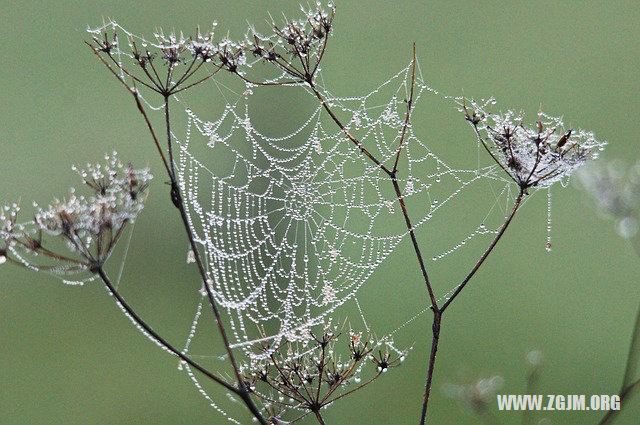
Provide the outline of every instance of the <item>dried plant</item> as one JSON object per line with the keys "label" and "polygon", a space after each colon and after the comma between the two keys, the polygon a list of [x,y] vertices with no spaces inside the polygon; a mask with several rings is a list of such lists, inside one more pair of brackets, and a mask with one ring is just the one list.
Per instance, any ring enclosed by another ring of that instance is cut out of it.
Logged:
{"label": "dried plant", "polygon": [[[41,208],[34,204],[36,208],[33,221],[17,224],[17,219],[20,208],[17,204],[6,206],[0,213],[0,237],[4,245],[0,250],[2,262],[8,261],[14,264],[36,270],[45,270],[61,273],[78,273],[84,271],[97,272],[110,256],[128,224],[134,221],[143,208],[149,181],[152,177],[148,169],[134,169],[131,164],[124,166],[115,153],[105,156],[106,164],[88,164],[86,169],[73,168],[81,175],[84,184],[90,192],[89,196],[77,194],[75,189],[71,189],[68,199],[56,200],[46,208]],[[65,252],[49,247],[43,239],[44,236],[62,239]],[[50,263],[35,263],[38,259],[47,260]],[[35,261],[29,261],[25,256],[32,256]]]}
{"label": "dried plant", "polygon": [[[506,115],[493,114],[485,111],[485,106],[471,100],[472,110],[466,108],[466,99],[461,99],[461,107],[466,119],[472,126],[479,140],[491,157],[518,186],[519,190],[511,212],[486,250],[464,279],[443,304],[438,304],[404,198],[398,179],[400,158],[402,154],[411,117],[416,71],[416,55],[414,47],[409,96],[406,100],[406,113],[394,157],[388,164],[371,153],[359,139],[355,137],[341,121],[316,86],[315,73],[326,49],[327,38],[323,32],[315,36],[315,26],[311,22],[316,13],[312,11],[306,13],[307,21],[288,21],[280,28],[274,25],[274,36],[266,38],[275,41],[272,45],[291,46],[285,53],[264,55],[264,51],[275,52],[271,44],[267,49],[256,43],[255,52],[263,61],[276,67],[286,75],[310,90],[343,133],[388,179],[396,194],[428,293],[434,318],[432,329],[432,345],[429,361],[420,424],[426,423],[428,404],[440,334],[443,314],[476,273],[501,238],[514,217],[530,188],[548,188],[554,183],[567,179],[576,169],[587,161],[595,158],[606,143],[596,141],[592,133],[581,131],[563,130],[562,120],[541,113],[535,130],[523,127],[521,115],[510,111]],[[315,43],[319,52],[314,63],[308,58]],[[269,81],[261,83],[245,79],[253,84],[282,85],[290,82]],[[329,13],[321,14],[328,23],[328,30],[334,14],[333,10]],[[254,36],[256,42],[262,37]],[[494,145],[489,147],[487,139]]]}
{"label": "dried plant", "polygon": [[400,364],[404,359],[405,353],[397,351],[394,347],[352,330],[347,335],[343,335],[337,326],[325,328],[320,336],[310,334],[310,338],[302,343],[287,342],[273,350],[270,344],[266,343],[262,346],[262,351],[268,355],[258,360],[254,360],[242,367],[247,385],[255,396],[262,401],[266,415],[274,423],[284,422],[284,414],[290,411],[299,411],[299,415],[286,423],[294,423],[311,414],[315,416],[319,423],[325,424],[321,411],[337,401],[370,384],[391,368]]}
{"label": "dried plant", "polygon": [[[628,167],[621,161],[609,161],[602,164],[593,164],[579,171],[579,183],[595,203],[599,211],[606,217],[615,220],[618,234],[623,238],[630,241],[637,255],[640,256],[640,236],[638,232],[638,221],[640,214],[640,162]],[[619,393],[621,406],[626,406],[623,402],[640,389],[640,307],[635,319],[623,378]],[[619,414],[621,410],[609,410],[598,424],[603,425],[609,423]]]}
{"label": "dried plant", "polygon": [[[504,386],[505,380],[501,375],[496,374],[492,376],[473,380],[471,382],[459,383],[446,383],[443,387],[443,393],[448,397],[458,402],[461,408],[470,410],[481,421],[489,425],[499,425],[501,422],[492,414],[491,409],[499,390]],[[526,363],[525,389],[524,394],[531,395],[538,394],[538,383],[543,361],[543,353],[539,350],[535,349],[527,352],[525,357]],[[534,423],[534,417],[535,411],[529,410],[524,410],[522,417],[522,421],[523,425],[529,425],[535,423],[539,425],[547,422],[546,418]]]}
{"label": "dried plant", "polygon": [[[294,422],[311,415],[323,425],[322,409],[368,385],[405,358],[388,336],[377,340],[353,331],[341,340],[336,328],[314,333],[353,294],[405,235],[409,235],[428,298],[433,320],[420,423],[425,424],[444,313],[472,279],[503,236],[525,199],[535,191],[566,181],[580,165],[596,158],[605,145],[588,132],[564,128],[562,120],[541,113],[533,127],[523,125],[523,115],[510,111],[502,115],[490,112],[492,101],[480,102],[461,97],[453,98],[464,119],[470,124],[476,138],[494,164],[474,170],[448,169],[413,133],[414,103],[422,92],[437,93],[421,81],[415,49],[401,85],[407,92],[403,100],[397,91],[376,120],[344,105],[349,98],[334,98],[318,77],[334,27],[335,7],[318,4],[302,8],[303,19],[270,20],[271,31],[264,35],[251,26],[242,41],[215,38],[214,29],[189,36],[158,31],[151,42],[127,32],[112,20],[91,32],[92,40],[85,43],[132,97],[146,125],[169,180],[171,202],[177,209],[189,243],[187,262],[197,265],[202,293],[215,319],[232,377],[210,371],[188,355],[188,345],[180,351],[152,329],[122,297],[102,267],[126,226],[141,210],[150,177],[150,173],[123,166],[112,156],[106,168],[90,167],[79,173],[93,193],[91,198],[71,197],[35,214],[35,233],[16,221],[18,206],[2,210],[0,233],[3,243],[0,260],[36,268],[17,254],[21,249],[64,263],[65,271],[85,270],[99,277],[129,318],[156,343],[227,390],[234,397],[239,398],[260,424]],[[201,87],[221,71],[240,81],[248,97],[257,86],[296,86],[315,97],[318,107],[338,131],[334,134],[322,126],[318,117],[312,133],[301,149],[276,144],[284,138],[262,138],[287,158],[269,154],[259,143],[249,115],[239,116],[234,105],[228,105],[220,119],[203,122],[188,107],[189,129],[208,137],[208,148],[227,147],[234,153],[235,168],[245,170],[221,178],[212,174],[212,205],[209,211],[199,203],[196,171],[205,168],[172,131],[173,107],[184,93]],[[416,232],[417,227],[430,219],[439,206],[435,199],[420,220],[405,201],[409,196],[427,193],[444,175],[462,183],[452,197],[472,182],[484,178],[506,183],[506,193],[516,186],[512,209],[496,229],[474,231],[494,237],[461,282],[441,298],[436,295]],[[328,224],[312,238],[323,243],[312,260],[306,250],[299,250],[295,230],[287,230],[282,243],[272,250],[264,248],[276,233],[265,217],[277,210],[307,230],[320,208],[340,208],[364,210],[372,223],[363,234]],[[236,130],[245,132],[247,142],[268,166],[261,168],[232,148],[222,125],[231,116],[230,134]],[[385,237],[373,235],[374,221],[400,210],[403,232]],[[262,323],[275,318],[281,322],[277,334],[251,339],[245,323]],[[63,238],[74,257],[44,249],[40,232]],[[147,111],[156,95],[164,123],[163,134],[157,131]],[[378,138],[375,146],[357,132],[382,126],[394,135]],[[350,261],[342,245],[351,237],[361,250],[356,261]],[[412,167],[432,159],[439,171],[423,176]],[[344,164],[367,163],[361,175],[343,171]],[[267,79],[253,76],[259,64],[276,73]],[[248,190],[256,180],[269,188],[258,194]],[[365,184],[377,193],[374,201],[366,203]],[[314,181],[313,168],[326,172],[322,181]],[[348,189],[362,186],[356,196],[347,197]],[[269,202],[282,202],[282,207],[269,211]],[[241,177],[249,182],[232,185],[229,181]],[[486,391],[474,395],[478,407]],[[410,154],[408,149],[423,149],[424,155]],[[282,291],[282,275],[290,280]],[[273,280],[280,267],[288,270]],[[323,310],[314,317],[311,307]],[[365,105],[368,96],[356,99]],[[347,121],[339,116],[352,112]],[[281,305],[271,309],[275,298]],[[262,257],[276,258],[269,264]],[[306,160],[291,165],[300,156]],[[338,287],[338,277],[347,283]]]}

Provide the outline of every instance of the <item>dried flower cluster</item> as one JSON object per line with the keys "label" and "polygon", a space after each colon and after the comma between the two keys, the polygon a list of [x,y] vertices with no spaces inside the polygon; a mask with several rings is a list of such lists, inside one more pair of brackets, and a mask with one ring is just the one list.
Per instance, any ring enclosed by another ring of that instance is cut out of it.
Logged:
{"label": "dried flower cluster", "polygon": [[[148,169],[136,170],[131,164],[125,165],[119,161],[115,152],[105,156],[105,164],[88,164],[85,169],[74,168],[82,178],[84,183],[91,191],[90,196],[77,195],[75,190],[71,188],[69,198],[55,201],[46,208],[39,208],[36,203],[36,212],[32,223],[17,225],[16,221],[19,208],[15,203],[12,207],[5,207],[0,216],[0,237],[5,245],[0,250],[3,262],[7,260],[36,269],[54,266],[35,265],[27,262],[19,253],[24,251],[61,262],[54,267],[59,270],[70,271],[91,270],[102,265],[109,257],[121,236],[126,225],[134,221],[143,208],[149,181],[152,177]],[[43,245],[43,234],[62,238],[73,257],[52,251]],[[9,253],[13,247],[18,259],[10,258]]]}
{"label": "dried flower cluster", "polygon": [[503,114],[493,114],[485,112],[481,106],[473,101],[471,112],[464,103],[462,109],[467,120],[473,126],[479,140],[498,164],[523,190],[533,187],[545,188],[568,177],[578,168],[590,160],[597,159],[599,153],[607,143],[597,141],[593,133],[582,130],[565,130],[562,118],[552,117],[540,111],[535,127],[528,127],[523,124],[524,115],[510,110]]}
{"label": "dried flower cluster", "polygon": [[315,8],[301,9],[305,16],[302,20],[291,20],[285,19],[284,25],[279,25],[272,19],[273,34],[267,36],[259,34],[253,27],[246,38],[245,43],[254,56],[266,62],[274,65],[286,75],[293,78],[295,82],[312,82],[324,53],[328,38],[332,30],[335,13],[335,7],[330,2],[327,6],[329,11],[323,9],[321,2],[317,2]]}
{"label": "dried flower cluster", "polygon": [[[271,19],[273,33],[266,35],[259,33],[254,27],[250,28],[243,41],[237,42],[225,37],[218,42],[214,41],[216,22],[212,26],[212,30],[202,33],[199,28],[194,36],[187,36],[173,32],[166,35],[161,30],[155,33],[153,43],[126,33],[128,49],[121,49],[116,23],[112,22],[113,34],[104,33],[108,25],[98,30],[90,30],[94,34],[91,46],[103,59],[108,66],[117,69],[137,83],[167,97],[192,87],[206,80],[222,69],[237,75],[249,84],[281,84],[306,82],[311,83],[318,69],[326,47],[328,37],[332,31],[335,8],[330,2],[326,11],[320,1],[314,7],[302,8],[305,18],[298,20],[285,19],[282,25]],[[239,67],[247,64],[247,55],[273,65],[286,76],[291,77],[291,81],[271,81],[267,83],[251,81]],[[213,69],[197,80],[195,76],[205,63],[213,64]],[[133,71],[127,63],[120,60],[120,56],[130,57],[138,71]],[[179,64],[183,68],[179,73]]]}
{"label": "dried flower cluster", "polygon": [[308,342],[286,342],[275,350],[268,344],[262,345],[262,352],[267,354],[265,358],[260,360],[253,360],[243,368],[248,386],[253,394],[263,402],[265,412],[273,423],[279,423],[286,412],[293,411],[299,415],[294,421],[313,413],[319,415],[321,410],[337,400],[365,387],[391,368],[400,364],[404,359],[405,354],[394,349],[391,345],[381,348],[385,343],[352,331],[348,335],[348,341],[338,344],[342,335],[336,327],[327,327],[320,336],[311,334]]}
{"label": "dried flower cluster", "polygon": [[638,222],[638,217],[640,205],[640,162],[630,167],[620,162],[614,161],[607,163],[593,164],[581,170],[578,176],[580,183],[595,201],[600,211],[615,220],[618,233],[623,237],[628,239],[635,237],[638,233],[640,226]]}
{"label": "dried flower cluster", "polygon": [[0,207],[0,241],[3,243],[0,246],[0,264],[3,264],[7,261],[9,248],[12,246],[14,238],[18,235],[22,233],[22,229],[18,230],[16,227],[17,216],[21,208],[15,203],[13,204]]}
{"label": "dried flower cluster", "polygon": [[[119,49],[120,44],[114,23],[114,31],[112,36],[95,30],[91,46],[95,52],[100,53],[108,66],[117,68],[136,82],[166,97],[177,93],[205,81],[221,69],[236,72],[238,65],[245,63],[245,50],[243,46],[227,38],[223,39],[216,43],[214,39],[216,22],[208,32],[201,32],[199,27],[195,36],[186,37],[181,32],[178,36],[174,31],[166,35],[160,30],[154,34],[155,42],[150,42],[127,35],[128,50]],[[195,77],[205,63],[211,63],[214,69],[195,81]],[[119,60],[120,55],[130,57],[138,72],[133,71]],[[161,57],[160,63],[155,59]]]}

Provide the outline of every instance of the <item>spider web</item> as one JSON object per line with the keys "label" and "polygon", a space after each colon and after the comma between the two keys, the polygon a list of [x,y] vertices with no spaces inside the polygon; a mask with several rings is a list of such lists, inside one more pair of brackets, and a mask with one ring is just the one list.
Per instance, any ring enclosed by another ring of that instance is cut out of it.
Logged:
{"label": "spider web", "polygon": [[[266,339],[274,342],[304,340],[311,328],[328,320],[336,309],[356,297],[357,292],[408,233],[393,187],[387,175],[360,153],[318,104],[298,129],[277,137],[266,135],[253,122],[250,98],[253,90],[265,90],[251,87],[235,103],[227,103],[221,115],[212,120],[201,117],[189,108],[185,107],[186,131],[182,138],[174,134],[178,146],[177,173],[187,206],[192,230],[205,257],[212,290],[218,303],[229,312],[234,339],[232,347],[242,347],[250,357],[257,357],[253,345]],[[440,248],[429,246],[435,260],[441,259],[459,249],[476,236],[494,234],[496,230],[484,224],[496,205],[512,198],[511,187],[493,166],[459,169],[449,166],[420,140],[409,124],[400,162],[401,175],[398,180],[406,201],[421,206],[417,211],[411,211],[414,230],[430,221],[436,212],[455,199],[470,185],[481,180],[490,179],[502,185],[486,217],[467,231],[462,240]],[[412,71],[409,65],[370,93],[359,97],[335,97],[323,89],[324,100],[341,116],[351,117],[345,125],[381,163],[393,164],[403,129]],[[444,98],[420,79],[416,81],[414,105],[426,94]],[[187,344],[187,348],[195,332],[195,326]]]}
{"label": "spider web", "polygon": [[[191,99],[182,95],[174,97],[184,106],[185,134],[171,133],[176,146],[176,169],[180,188],[184,196],[191,229],[206,261],[209,284],[219,305],[228,312],[232,330],[234,348],[242,347],[249,357],[256,358],[254,345],[266,339],[274,342],[274,348],[283,340],[306,340],[311,328],[327,321],[338,308],[356,297],[357,292],[408,233],[393,187],[388,177],[350,142],[318,103],[295,130],[275,136],[265,134],[251,117],[261,113],[251,108],[254,92],[273,89],[247,83],[242,93],[225,86],[219,79],[211,78],[209,83],[226,102],[222,112],[211,116],[197,113],[189,105]],[[496,165],[456,168],[447,164],[414,133],[413,124],[409,123],[399,163],[398,183],[409,208],[414,230],[433,220],[437,212],[456,200],[465,189],[477,182],[493,181],[499,186],[491,193],[495,200],[479,223],[467,227],[461,238],[438,246],[430,241],[429,252],[435,262],[457,251],[478,236],[495,234],[513,196],[511,182],[502,175]],[[317,71],[316,85],[327,103],[340,117],[346,117],[345,126],[382,164],[392,165],[399,146],[411,84],[411,63],[364,96],[336,97],[325,88],[321,68]],[[458,109],[461,99],[443,95],[426,84],[418,68],[413,105],[427,95],[439,101],[446,100],[451,110]],[[162,47],[162,43],[149,40],[129,32],[113,20],[108,20],[100,27],[87,31],[98,35],[107,29],[123,33],[118,39],[135,39],[143,46]],[[185,346],[187,351],[195,336],[201,303]],[[130,53],[117,47],[114,52],[120,62],[131,59]],[[269,83],[287,80],[286,74],[266,78]],[[491,215],[499,216],[494,225],[488,225]],[[149,108],[162,109],[142,98]],[[243,63],[250,68],[260,61]],[[309,89],[301,84],[292,90]],[[445,297],[456,288],[440,295]]]}

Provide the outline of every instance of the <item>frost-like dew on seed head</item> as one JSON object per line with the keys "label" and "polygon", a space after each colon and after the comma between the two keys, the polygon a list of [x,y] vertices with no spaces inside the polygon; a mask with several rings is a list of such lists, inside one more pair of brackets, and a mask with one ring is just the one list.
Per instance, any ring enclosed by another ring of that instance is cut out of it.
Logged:
{"label": "frost-like dew on seed head", "polygon": [[[0,258],[31,270],[44,272],[58,277],[67,285],[81,285],[96,280],[93,268],[97,265],[102,266],[111,256],[127,228],[131,228],[144,206],[149,182],[152,178],[148,169],[134,169],[131,164],[122,164],[115,152],[105,156],[103,163],[89,164],[84,168],[72,167],[80,176],[84,184],[76,191],[73,187],[66,198],[56,199],[46,207],[41,207],[34,203],[33,221],[17,222],[21,208],[15,204],[0,209]],[[129,241],[125,245],[125,258]]]}

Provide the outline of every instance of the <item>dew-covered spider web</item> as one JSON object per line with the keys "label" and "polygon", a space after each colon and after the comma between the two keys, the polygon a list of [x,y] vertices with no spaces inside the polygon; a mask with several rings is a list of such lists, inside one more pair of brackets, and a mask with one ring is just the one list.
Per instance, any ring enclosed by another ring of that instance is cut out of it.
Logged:
{"label": "dew-covered spider web", "polygon": [[[227,103],[222,114],[211,120],[187,107],[185,111],[186,131],[183,136],[174,134],[178,148],[177,171],[188,209],[193,231],[205,257],[211,285],[217,301],[230,315],[234,347],[243,347],[249,356],[256,356],[253,345],[265,339],[272,341],[305,339],[311,328],[326,321],[342,305],[356,298],[358,291],[408,233],[390,178],[359,151],[329,117],[319,102],[299,128],[285,134],[267,135],[252,120],[251,92],[269,89],[250,87],[233,103]],[[414,230],[421,228],[471,185],[490,180],[496,184],[495,199],[487,205],[476,223],[467,226],[460,240],[428,246],[429,255],[434,262],[453,253],[478,236],[495,234],[512,200],[511,186],[494,165],[463,169],[448,165],[415,134],[410,123],[399,163],[398,181],[409,208]],[[393,165],[404,124],[412,71],[409,65],[370,93],[357,97],[335,97],[323,89],[325,100],[339,117],[345,117],[344,125],[382,164]],[[427,95],[442,100],[442,96],[418,78],[415,85],[414,105]],[[489,225],[491,216],[498,216],[494,226]],[[407,262],[417,270],[415,259]]]}
{"label": "dew-covered spider web", "polygon": [[[205,112],[211,108],[193,107],[189,92],[174,97],[183,108],[173,108],[172,120],[184,123],[184,128],[171,133],[176,152],[175,165],[193,233],[205,259],[210,286],[219,305],[229,314],[233,348],[242,348],[249,357],[257,356],[254,345],[268,339],[276,348],[281,341],[305,340],[313,327],[326,322],[338,308],[352,300],[358,306],[357,292],[409,233],[389,176],[360,152],[326,112],[307,86],[261,87],[249,83],[238,89],[229,88],[227,79],[214,77],[195,91],[208,92],[217,104],[226,103],[221,111]],[[490,188],[488,201],[474,208],[474,220],[467,220],[442,241],[422,238],[423,250],[429,261],[440,261],[478,239],[490,240],[502,223],[518,191],[499,167],[486,158],[473,134],[455,142],[465,146],[465,156],[478,157],[477,162],[455,165],[439,157],[431,141],[417,135],[413,127],[435,110],[446,109],[455,113],[455,119],[465,124],[459,111],[462,98],[445,96],[425,83],[418,63],[412,114],[399,160],[397,179],[415,231],[452,213],[449,209],[471,186]],[[411,85],[411,63],[369,93],[351,97],[334,96],[325,85],[320,68],[314,82],[328,105],[369,152],[390,169],[393,165],[401,138]],[[313,107],[296,111],[294,130],[268,131],[254,117],[265,114],[264,108],[278,108],[269,102],[254,102],[254,98],[285,90],[306,91]],[[132,34],[111,20],[90,32],[98,35],[109,29],[144,46],[160,48],[168,42],[160,31],[155,42]],[[188,350],[197,332],[205,295],[201,288],[201,300],[184,349]],[[121,64],[132,59],[131,54],[117,45],[113,54]],[[452,285],[439,289],[438,297],[447,298],[456,288]],[[277,82],[287,80],[285,73],[262,81]],[[160,110],[162,106],[142,98],[149,109]],[[406,261],[417,270],[414,257]],[[242,63],[250,68],[259,62],[258,58],[252,63]],[[450,122],[434,123],[445,128]]]}
{"label": "dew-covered spider web", "polygon": [[[276,88],[247,85],[236,91],[217,78],[211,78],[201,90],[213,92],[215,103],[225,102],[222,110],[214,113],[193,105],[188,93],[175,96],[173,119],[183,122],[172,131],[177,176],[193,234],[205,262],[210,289],[230,325],[231,348],[243,351],[250,360],[271,354],[255,348],[267,340],[274,351],[284,341],[307,341],[312,330],[331,321],[339,307],[353,301],[366,327],[368,322],[357,297],[371,277],[400,244],[408,239],[409,231],[390,177],[358,150],[306,85]],[[420,137],[415,129],[422,120],[429,120],[430,108],[448,108],[465,124],[458,111],[462,98],[445,96],[425,83],[418,64],[411,121],[405,124],[412,79],[412,63],[408,65],[372,91],[360,96],[342,97],[331,94],[319,69],[315,83],[324,101],[354,137],[383,165],[393,168],[406,125],[396,178],[407,206],[413,230],[420,231],[421,247],[429,265],[449,257],[480,238],[482,248],[500,229],[518,191],[497,164],[488,161],[472,133],[460,142],[476,161],[446,161],[438,155],[430,137]],[[265,116],[265,109],[278,107],[255,99],[280,89],[306,92],[305,106],[291,113],[296,122],[293,130],[264,130],[267,125],[254,117]],[[474,188],[483,187],[490,195],[483,203],[470,208],[473,219],[460,219],[452,229],[445,226],[459,206],[461,196]],[[183,350],[186,354],[199,333],[200,319],[209,301],[201,288],[197,307]],[[387,334],[389,345],[394,334],[429,309],[426,303],[424,311],[408,312],[406,318],[376,332]],[[69,278],[74,270],[52,269],[47,271],[61,276],[66,284],[80,284],[94,280],[96,276]],[[216,410],[235,423],[210,397],[187,365],[182,364],[198,389]],[[127,32],[112,20],[92,32],[99,33],[108,28],[140,40],[144,46],[155,44]],[[456,289],[455,282],[436,289],[439,300],[447,298]],[[428,238],[430,225],[446,230],[446,238]],[[131,55],[117,47],[114,54],[120,61],[131,60]],[[419,270],[414,256],[405,260],[408,268]],[[551,197],[549,192],[547,231],[551,231]],[[29,268],[36,268],[13,249],[12,253]],[[131,235],[129,228],[123,253],[126,258]],[[143,98],[145,105],[156,111],[162,108]],[[117,271],[117,285],[123,272],[124,259]],[[212,357],[212,353],[196,354],[192,357]],[[268,80],[277,83],[283,76]]]}

